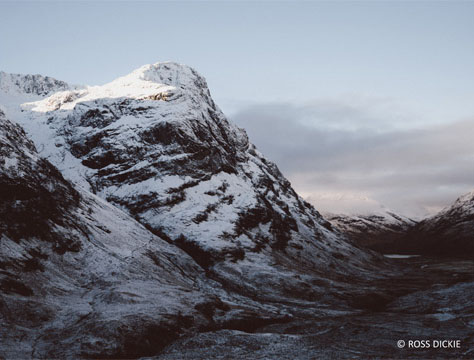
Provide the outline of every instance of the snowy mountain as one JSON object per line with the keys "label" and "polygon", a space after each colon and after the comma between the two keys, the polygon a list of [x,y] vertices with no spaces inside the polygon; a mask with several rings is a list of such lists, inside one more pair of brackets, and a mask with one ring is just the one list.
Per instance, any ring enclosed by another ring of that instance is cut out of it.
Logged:
{"label": "snowy mountain", "polygon": [[420,222],[413,230],[406,241],[408,251],[422,253],[431,255],[465,257],[470,259],[474,258],[474,191],[460,197],[450,206],[444,209],[434,216]]}
{"label": "snowy mountain", "polygon": [[[300,198],[275,165],[267,160],[248,140],[246,132],[228,121],[212,100],[204,78],[187,66],[170,63],[160,63],[143,67],[104,86],[79,87],[41,76],[0,74],[0,315],[3,330],[0,334],[0,358],[132,358],[162,355],[166,358],[239,357],[241,349],[247,357],[275,358],[286,352],[288,358],[341,357],[344,351],[360,358],[366,357],[367,340],[379,339],[382,328],[386,336],[371,352],[374,358],[393,354],[393,338],[408,338],[406,321],[413,322],[409,336],[425,334],[427,315],[404,311],[420,301],[416,294],[402,302],[391,316],[379,316],[395,299],[430,283],[451,286],[453,268],[461,274],[454,280],[461,281],[469,264],[449,266],[448,276],[429,269],[418,275],[420,266],[394,267],[380,256],[352,245],[338,228],[349,232],[342,218],[329,223],[312,206]],[[372,226],[392,230],[409,220],[387,213],[379,218],[359,218],[361,231]],[[473,317],[461,307],[456,326],[449,326],[451,338],[466,338],[465,326]],[[461,286],[432,306],[432,312],[440,313],[438,303],[464,302],[472,291]],[[340,337],[350,333],[359,346],[355,352],[351,342],[341,347]],[[445,335],[447,330],[437,322],[429,326]],[[407,273],[412,277],[408,284],[403,283]]]}
{"label": "snowy mountain", "polygon": [[325,213],[324,216],[336,228],[345,234],[357,244],[363,247],[369,248],[384,253],[393,253],[397,248],[397,243],[401,241],[417,223],[415,220],[397,214],[391,211],[387,210],[385,211],[377,211],[373,213],[355,215],[333,214]]}
{"label": "snowy mountain", "polygon": [[154,354],[164,345],[189,328],[208,325],[210,320],[197,309],[206,304],[212,310],[218,298],[209,291],[210,283],[198,265],[182,251],[151,233],[127,215],[93,195],[71,185],[52,164],[38,156],[35,147],[19,126],[12,123],[0,111],[0,232],[1,236],[0,259],[0,315],[2,326],[0,337],[0,358],[124,357]]}
{"label": "snowy mountain", "polygon": [[43,97],[55,93],[55,92],[69,90],[76,87],[70,85],[65,82],[46,76],[38,75],[32,75],[10,74],[0,71],[0,91],[5,94],[20,96],[33,96]]}
{"label": "snowy mountain", "polygon": [[[65,177],[127,212],[152,231],[185,250],[212,278],[263,299],[286,296],[321,273],[342,277],[373,267],[374,256],[349,245],[314,208],[297,195],[275,165],[267,160],[249,141],[245,132],[228,121],[212,100],[204,78],[191,68],[174,63],[158,63],[144,66],[106,85],[82,88],[57,92],[40,100],[27,103],[9,103],[5,111],[27,130],[43,156],[59,168]],[[301,276],[300,284],[293,279]],[[304,293],[300,297],[312,296]]]}
{"label": "snowy mountain", "polygon": [[387,254],[408,254],[463,257],[473,258],[474,254],[474,191],[457,199],[454,204],[446,208],[434,216],[420,221],[416,221],[389,211],[360,215],[324,214],[333,226],[345,234],[358,245]]}

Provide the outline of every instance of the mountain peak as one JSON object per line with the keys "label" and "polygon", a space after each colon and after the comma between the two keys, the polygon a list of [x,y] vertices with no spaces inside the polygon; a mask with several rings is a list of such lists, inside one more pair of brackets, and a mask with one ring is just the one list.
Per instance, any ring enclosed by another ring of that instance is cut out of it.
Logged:
{"label": "mountain peak", "polygon": [[195,91],[208,93],[207,83],[204,77],[200,75],[197,71],[187,65],[179,64],[175,62],[156,62],[158,63],[144,65],[138,68],[126,75],[118,78],[103,86],[107,88],[125,88],[146,89],[163,88],[168,87],[169,90],[174,90]]}
{"label": "mountain peak", "polygon": [[124,77],[136,78],[141,80],[154,82],[157,83],[180,88],[191,84],[197,80],[205,83],[205,79],[192,68],[186,65],[173,62],[156,62],[158,63],[144,65],[133,71]]}
{"label": "mountain peak", "polygon": [[216,109],[205,80],[198,72],[188,66],[172,62],[159,62],[159,63],[144,65],[128,74],[103,85],[80,88],[61,89],[47,97],[25,106],[36,111],[42,112],[56,110],[60,108],[64,110],[72,109],[79,103],[93,102],[98,101],[102,102],[120,98],[134,99],[140,101],[154,100],[153,107],[161,108],[172,103],[183,109],[189,110],[202,107],[204,103],[214,110]]}
{"label": "mountain peak", "polygon": [[426,220],[434,220],[443,219],[447,217],[453,217],[453,218],[465,216],[469,214],[474,214],[474,191],[465,194],[456,199],[454,203],[446,207],[437,214]]}
{"label": "mountain peak", "polygon": [[[59,92],[39,101],[22,105],[22,111],[15,113],[17,121],[26,127],[43,155],[61,170],[66,178],[85,186],[107,201],[126,211],[155,232],[164,236],[193,255],[198,263],[207,269],[214,265],[234,267],[234,261],[243,260],[247,253],[246,272],[252,266],[260,267],[264,263],[271,269],[273,252],[315,268],[326,269],[338,262],[343,272],[370,262],[373,257],[339,240],[338,235],[313,207],[303,201],[294,191],[275,165],[263,157],[249,142],[245,132],[227,119],[212,101],[205,79],[191,68],[180,64],[168,62],[145,65],[105,85],[88,87],[82,90]],[[279,273],[269,269],[275,283],[279,283]],[[348,264],[341,259],[356,258]],[[230,272],[224,271],[222,276],[232,276]],[[334,257],[336,250],[343,254]]]}
{"label": "mountain peak", "polygon": [[474,199],[474,190],[468,193],[463,195],[456,200],[456,202],[460,202],[473,201]]}

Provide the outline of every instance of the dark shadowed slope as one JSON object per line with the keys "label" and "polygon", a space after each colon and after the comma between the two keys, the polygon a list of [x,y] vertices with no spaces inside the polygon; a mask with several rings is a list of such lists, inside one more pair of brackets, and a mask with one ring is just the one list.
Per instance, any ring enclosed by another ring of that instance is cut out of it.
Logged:
{"label": "dark shadowed slope", "polygon": [[330,214],[326,216],[333,226],[343,232],[358,245],[386,254],[412,254],[433,256],[450,257],[474,258],[474,191],[459,198],[450,206],[433,216],[417,222],[405,217],[392,213],[355,216]]}
{"label": "dark shadowed slope", "polygon": [[0,110],[0,316],[2,327],[0,335],[0,358],[59,358],[83,356],[88,357],[134,357],[154,354],[188,328],[209,325],[209,319],[198,310],[200,304],[208,304],[209,312],[215,309],[216,296],[204,295],[203,272],[188,255],[151,233],[127,215],[93,195],[71,185],[52,164],[38,156],[32,142],[27,139],[23,130],[6,119]]}
{"label": "dark shadowed slope", "polygon": [[324,214],[326,219],[334,226],[360,246],[384,253],[397,253],[397,245],[417,223],[417,222],[409,218],[393,213],[395,212],[386,211],[372,214],[353,215],[335,214]]}
{"label": "dark shadowed slope", "polygon": [[471,192],[459,198],[450,206],[446,208],[436,215],[422,221],[410,232],[406,241],[406,250],[412,253],[419,253],[438,256],[450,256],[474,259],[474,192]]}

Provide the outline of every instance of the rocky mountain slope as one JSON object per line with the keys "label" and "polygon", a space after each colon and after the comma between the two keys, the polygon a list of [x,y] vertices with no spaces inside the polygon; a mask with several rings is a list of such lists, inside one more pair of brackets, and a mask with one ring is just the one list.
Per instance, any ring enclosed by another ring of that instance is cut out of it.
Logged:
{"label": "rocky mountain slope", "polygon": [[10,74],[0,71],[0,91],[5,95],[9,95],[13,97],[44,97],[56,92],[74,89],[77,86],[71,86],[65,82],[47,76],[37,75],[32,75]]}
{"label": "rocky mountain slope", "polygon": [[333,226],[345,234],[358,245],[386,254],[410,254],[434,256],[474,258],[474,191],[460,197],[450,206],[433,216],[420,221],[416,221],[390,212],[362,215],[324,214]]}
{"label": "rocky mountain slope", "polygon": [[297,195],[275,165],[267,160],[248,140],[246,133],[228,121],[212,100],[204,78],[187,66],[171,63],[159,63],[141,67],[130,74],[105,85],[57,92],[40,100],[26,103],[20,98],[16,103],[11,100],[5,105],[7,113],[29,133],[43,156],[59,168],[65,177],[127,212],[153,232],[184,250],[206,271],[208,276],[239,292],[252,295],[255,299],[276,301],[290,297],[305,300],[319,298],[326,293],[325,286],[314,286],[321,277],[344,282],[348,275],[369,276],[380,259],[347,243],[316,210]]}
{"label": "rocky mountain slope", "polygon": [[349,215],[339,214],[324,214],[325,218],[336,228],[345,234],[357,244],[363,247],[384,253],[396,253],[397,247],[396,243],[402,241],[417,223],[417,221],[397,214],[391,211],[379,211],[372,214]]}
{"label": "rocky mountain slope", "polygon": [[474,259],[474,191],[460,197],[450,206],[444,209],[434,216],[420,222],[410,233],[405,241],[407,251],[424,254],[440,256],[452,256]]}
{"label": "rocky mountain slope", "polygon": [[132,357],[155,354],[159,349],[188,328],[209,325],[209,319],[199,311],[200,306],[207,306],[212,311],[217,298],[209,289],[218,290],[218,286],[210,284],[200,267],[184,252],[151,233],[127,215],[93,195],[71,185],[52,164],[38,156],[34,146],[19,126],[12,123],[0,112],[0,263],[0,315],[2,326],[0,337],[0,358],[58,358],[82,356],[89,357]]}
{"label": "rocky mountain slope", "polygon": [[[365,359],[369,340],[378,339],[370,354],[374,357],[388,356],[405,358],[406,353],[394,353],[394,339],[426,335],[427,327],[437,336],[445,334],[468,343],[471,336],[472,309],[463,305],[472,292],[472,283],[458,286],[457,282],[472,281],[472,262],[449,264],[437,272],[438,264],[422,263],[402,267],[351,244],[343,234],[296,194],[279,170],[250,144],[244,131],[228,121],[213,102],[204,79],[191,68],[173,63],[150,64],[104,86],[76,87],[46,77],[0,74],[0,307],[0,358],[132,358],[155,355],[162,358],[207,358],[252,356],[275,357],[285,353],[287,358],[339,357],[346,354]],[[421,298],[431,297],[435,289],[437,294],[427,310],[415,312]],[[354,341],[342,344],[338,339],[348,334]],[[6,118],[22,124],[34,144],[20,127]],[[446,303],[457,305],[446,314]],[[469,349],[453,354],[465,357]]]}

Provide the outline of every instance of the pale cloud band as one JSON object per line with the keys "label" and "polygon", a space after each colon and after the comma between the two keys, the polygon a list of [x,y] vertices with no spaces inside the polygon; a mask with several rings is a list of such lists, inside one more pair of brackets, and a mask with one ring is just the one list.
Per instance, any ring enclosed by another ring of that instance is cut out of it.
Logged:
{"label": "pale cloud band", "polygon": [[305,105],[281,104],[268,104],[249,107],[234,114],[231,119],[247,130],[251,139],[263,153],[275,162],[290,180],[298,192],[315,204],[318,210],[336,212],[349,212],[366,211],[380,203],[405,215],[418,217],[435,212],[454,201],[457,197],[474,188],[474,118],[449,123],[411,127],[408,115],[401,126],[394,126],[393,113],[385,115],[372,111],[370,106],[365,107],[334,101],[316,101]]}

